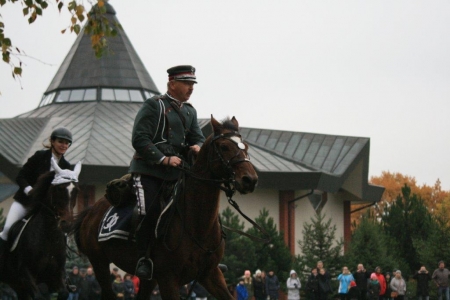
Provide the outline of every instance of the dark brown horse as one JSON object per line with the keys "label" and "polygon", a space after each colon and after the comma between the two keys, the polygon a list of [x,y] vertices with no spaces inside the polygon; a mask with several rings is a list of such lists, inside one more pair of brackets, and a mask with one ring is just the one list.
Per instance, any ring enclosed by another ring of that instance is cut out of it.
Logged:
{"label": "dark brown horse", "polygon": [[[149,299],[151,290],[158,284],[163,299],[180,299],[179,290],[182,285],[196,279],[217,299],[234,299],[227,289],[226,283],[218,265],[223,256],[225,243],[219,222],[219,197],[222,186],[229,186],[243,194],[253,192],[257,182],[257,175],[247,155],[248,146],[243,143],[238,131],[238,122],[234,117],[221,123],[211,117],[214,134],[205,141],[191,170],[186,173],[185,194],[178,202],[178,213],[174,214],[164,237],[154,239],[154,232],[149,232],[153,237],[151,257],[154,263],[153,281],[141,280],[141,284],[138,299]],[[127,273],[134,273],[138,258],[134,243],[126,240],[112,239],[98,243],[98,229],[103,216],[110,205],[106,199],[102,198],[92,206],[79,215],[75,223],[75,239],[81,252],[87,255],[94,268],[98,280],[102,288],[102,299],[114,299],[110,279],[109,266],[111,261]]]}
{"label": "dark brown horse", "polygon": [[35,299],[39,294],[38,284],[45,284],[50,292],[56,292],[64,287],[66,251],[66,242],[65,233],[69,230],[73,217],[72,210],[76,203],[78,188],[77,178],[81,169],[81,163],[76,164],[75,171],[67,170],[61,170],[52,158],[52,165],[55,170],[44,174],[39,178],[32,192],[33,201],[35,205],[25,219],[29,220],[23,229],[20,239],[16,242],[16,237],[22,229],[24,221],[18,221],[12,226],[8,236],[7,250],[14,246],[14,251],[5,251],[1,264],[0,281],[7,283],[16,291],[19,299]]}

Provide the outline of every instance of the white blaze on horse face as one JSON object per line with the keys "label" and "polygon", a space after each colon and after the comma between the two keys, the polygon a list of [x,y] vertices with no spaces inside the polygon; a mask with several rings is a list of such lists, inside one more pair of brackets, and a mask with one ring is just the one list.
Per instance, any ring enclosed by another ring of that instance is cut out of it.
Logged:
{"label": "white blaze on horse face", "polygon": [[234,141],[241,150],[245,150],[245,146],[244,143],[243,143],[241,138],[237,136],[232,136],[230,139]]}

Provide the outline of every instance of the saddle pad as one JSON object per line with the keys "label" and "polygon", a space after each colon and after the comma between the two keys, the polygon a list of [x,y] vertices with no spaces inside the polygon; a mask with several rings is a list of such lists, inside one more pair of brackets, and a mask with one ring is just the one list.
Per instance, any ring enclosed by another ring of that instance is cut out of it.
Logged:
{"label": "saddle pad", "polygon": [[32,215],[27,219],[22,219],[20,222],[22,223],[17,222],[18,226],[21,226],[21,228],[18,234],[15,238],[13,243],[10,249],[10,252],[13,252],[17,246],[20,240],[22,234],[26,226],[31,219],[34,215]]}
{"label": "saddle pad", "polygon": [[116,238],[126,240],[128,240],[132,226],[131,222],[134,206],[135,205],[128,205],[121,207],[112,207],[108,209],[104,216],[102,221],[100,224],[98,240],[99,242],[106,241],[112,238]]}

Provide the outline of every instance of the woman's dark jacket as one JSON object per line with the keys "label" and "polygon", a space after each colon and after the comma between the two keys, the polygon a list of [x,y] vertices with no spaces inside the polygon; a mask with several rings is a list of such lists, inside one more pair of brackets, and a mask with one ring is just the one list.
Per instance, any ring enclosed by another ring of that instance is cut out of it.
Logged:
{"label": "woman's dark jacket", "polygon": [[265,286],[265,282],[261,279],[262,280],[259,280],[255,278],[253,281],[253,287],[254,297],[257,298],[263,298],[267,297]]}
{"label": "woman's dark jacket", "polygon": [[413,278],[417,280],[417,296],[429,296],[429,282],[431,279],[431,275],[428,271],[427,273],[423,272],[416,272],[413,277]]}
{"label": "woman's dark jacket", "polygon": [[[24,193],[24,189],[28,186],[34,187],[40,175],[50,171],[52,154],[51,149],[46,150],[39,150],[32,156],[28,160],[23,166],[18,175],[16,179],[17,184],[19,185],[19,189],[14,196],[14,199],[20,203],[25,206],[30,204],[31,198]],[[71,166],[69,162],[62,156],[58,164],[61,169],[69,169]]]}

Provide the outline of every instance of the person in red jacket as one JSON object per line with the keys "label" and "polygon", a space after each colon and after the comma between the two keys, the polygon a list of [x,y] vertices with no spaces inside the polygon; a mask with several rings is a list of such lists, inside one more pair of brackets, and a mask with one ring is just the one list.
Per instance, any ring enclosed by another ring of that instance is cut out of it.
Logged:
{"label": "person in red jacket", "polygon": [[384,276],[381,272],[381,268],[380,267],[376,267],[375,270],[375,275],[376,275],[380,285],[380,289],[379,300],[382,300],[384,295],[386,291],[386,281]]}

